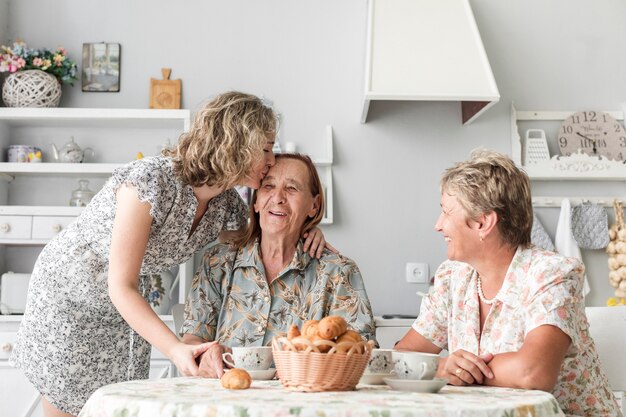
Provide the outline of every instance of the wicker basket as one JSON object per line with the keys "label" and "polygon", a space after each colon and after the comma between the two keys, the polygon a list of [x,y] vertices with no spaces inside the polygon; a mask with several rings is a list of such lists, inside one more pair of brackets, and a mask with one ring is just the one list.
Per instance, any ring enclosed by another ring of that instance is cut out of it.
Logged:
{"label": "wicker basket", "polygon": [[13,73],[6,78],[2,90],[2,98],[6,106],[11,107],[57,107],[61,97],[61,86],[58,80],[52,75],[40,70],[26,70]]}
{"label": "wicker basket", "polygon": [[[351,343],[347,342],[337,344],[331,341],[323,341],[311,342],[303,337],[297,337],[289,340],[285,337],[277,337],[272,341],[274,361],[277,369],[278,377],[284,387],[292,391],[316,392],[323,391],[345,391],[354,390],[366,367],[372,350],[372,342]],[[330,352],[321,354],[318,347],[323,345],[330,346]],[[298,351],[293,344],[306,345],[306,349]]]}

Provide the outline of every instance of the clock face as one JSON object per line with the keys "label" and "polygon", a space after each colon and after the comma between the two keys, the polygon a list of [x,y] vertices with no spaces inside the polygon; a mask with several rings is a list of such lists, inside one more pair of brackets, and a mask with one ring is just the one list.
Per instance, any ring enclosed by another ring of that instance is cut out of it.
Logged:
{"label": "clock face", "polygon": [[558,143],[561,154],[568,156],[575,153],[580,149],[584,153],[589,155],[602,156],[612,160],[626,160],[626,132],[623,126],[613,117],[607,113],[594,111],[582,111],[573,114],[564,120],[559,131],[558,139]]}

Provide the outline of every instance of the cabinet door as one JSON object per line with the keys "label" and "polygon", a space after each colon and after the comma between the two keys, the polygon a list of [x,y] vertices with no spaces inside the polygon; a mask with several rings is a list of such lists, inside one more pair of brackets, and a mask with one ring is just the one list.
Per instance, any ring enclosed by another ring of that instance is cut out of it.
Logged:
{"label": "cabinet door", "polygon": [[42,417],[43,413],[39,394],[19,369],[11,367],[6,360],[0,360],[0,416],[5,417]]}
{"label": "cabinet door", "polygon": [[32,216],[0,216],[0,239],[30,239],[31,235],[31,228]]}
{"label": "cabinet door", "polygon": [[34,216],[32,223],[32,239],[50,239],[68,226],[76,217],[58,216]]}
{"label": "cabinet door", "polygon": [[150,365],[150,370],[149,379],[171,378],[176,376],[176,367],[168,360],[151,360]]}
{"label": "cabinet door", "polygon": [[379,343],[380,348],[393,348],[396,342],[397,342],[407,333],[411,326],[376,326],[376,338]]}

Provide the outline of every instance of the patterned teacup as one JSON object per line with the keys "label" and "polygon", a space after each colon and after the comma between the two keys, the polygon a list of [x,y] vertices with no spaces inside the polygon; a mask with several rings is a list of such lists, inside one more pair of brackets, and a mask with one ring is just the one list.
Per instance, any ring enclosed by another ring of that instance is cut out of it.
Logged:
{"label": "patterned teacup", "polygon": [[269,346],[249,346],[247,347],[232,347],[232,352],[225,352],[222,356],[224,362],[230,366],[236,368],[241,368],[249,370],[266,370],[270,368],[273,362],[272,348]]}
{"label": "patterned teacup", "polygon": [[402,379],[419,380],[430,380],[434,378],[438,365],[440,355],[420,352],[393,351],[392,356],[394,371],[397,377]]}
{"label": "patterned teacup", "polygon": [[389,374],[393,371],[392,353],[392,349],[373,349],[371,353],[370,359],[366,368],[365,374]]}

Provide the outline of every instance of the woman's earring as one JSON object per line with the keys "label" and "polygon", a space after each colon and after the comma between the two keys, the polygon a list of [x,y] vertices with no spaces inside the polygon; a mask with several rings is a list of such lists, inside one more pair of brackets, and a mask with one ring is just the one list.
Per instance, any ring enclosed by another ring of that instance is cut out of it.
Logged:
{"label": "woman's earring", "polygon": [[479,238],[480,242],[483,242],[484,239],[482,235],[480,235]]}

